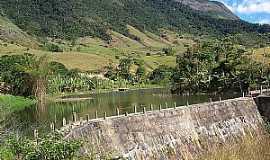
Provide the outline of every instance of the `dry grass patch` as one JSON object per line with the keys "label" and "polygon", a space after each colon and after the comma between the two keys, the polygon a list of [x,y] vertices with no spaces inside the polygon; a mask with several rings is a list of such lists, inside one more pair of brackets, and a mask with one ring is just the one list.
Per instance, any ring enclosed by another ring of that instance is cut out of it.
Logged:
{"label": "dry grass patch", "polygon": [[235,145],[227,144],[224,147],[213,150],[204,156],[201,157],[200,160],[270,160],[270,139],[269,135],[266,136],[254,138],[246,138],[240,143]]}
{"label": "dry grass patch", "polygon": [[72,69],[73,68],[77,68],[83,70],[83,71],[96,70],[100,69],[108,65],[109,63],[109,59],[103,56],[94,55],[94,54],[75,53],[74,52],[72,53],[58,53],[53,55],[52,58],[55,61],[62,63],[68,68]]}

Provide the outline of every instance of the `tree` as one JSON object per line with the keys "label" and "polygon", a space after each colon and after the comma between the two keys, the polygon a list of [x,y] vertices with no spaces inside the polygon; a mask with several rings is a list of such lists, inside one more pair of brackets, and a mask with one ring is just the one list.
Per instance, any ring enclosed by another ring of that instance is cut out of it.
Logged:
{"label": "tree", "polygon": [[141,65],[139,65],[136,71],[136,74],[135,74],[137,82],[142,82],[145,76],[146,70],[145,72],[145,68]]}
{"label": "tree", "polygon": [[0,65],[1,71],[0,76],[2,81],[10,85],[12,89],[11,90],[12,94],[16,95],[29,96],[35,96],[39,101],[43,101],[45,97],[46,93],[47,77],[50,72],[49,66],[48,63],[48,59],[46,55],[39,57],[37,57],[31,54],[24,54],[22,55],[18,55],[4,56],[0,57],[1,67]]}
{"label": "tree", "polygon": [[130,72],[131,65],[133,64],[133,60],[130,58],[122,58],[124,59],[120,59],[120,62],[118,66],[118,72],[120,77],[126,80],[127,80],[131,81],[133,78]]}

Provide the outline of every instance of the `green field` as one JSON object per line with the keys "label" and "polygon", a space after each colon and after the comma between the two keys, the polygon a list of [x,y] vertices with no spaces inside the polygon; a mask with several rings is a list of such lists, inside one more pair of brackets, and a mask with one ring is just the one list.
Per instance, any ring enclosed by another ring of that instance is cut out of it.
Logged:
{"label": "green field", "polygon": [[[0,55],[19,54],[26,53],[31,53],[37,55],[41,55],[45,54],[49,55],[49,60],[54,61],[61,62],[70,69],[79,69],[83,71],[102,71],[104,67],[110,63],[117,64],[120,58],[129,56],[138,59],[143,60],[147,71],[151,71],[161,65],[175,66],[176,55],[182,53],[186,50],[186,46],[194,42],[190,39],[178,38],[176,34],[172,32],[166,31],[166,38],[160,38],[162,37],[149,32],[144,33],[131,26],[128,26],[129,32],[140,39],[140,41],[134,40],[114,31],[110,31],[110,35],[112,36],[112,41],[108,44],[102,40],[98,38],[86,37],[79,38],[73,42],[64,40],[54,39],[49,39],[49,42],[57,45],[63,48],[63,52],[51,52],[41,47],[38,48],[34,47],[30,47],[26,45],[15,42],[11,42],[3,40],[0,41]],[[173,56],[168,56],[164,55],[162,49],[167,47],[173,48],[175,55]],[[16,35],[19,37],[22,35],[18,34]]]}

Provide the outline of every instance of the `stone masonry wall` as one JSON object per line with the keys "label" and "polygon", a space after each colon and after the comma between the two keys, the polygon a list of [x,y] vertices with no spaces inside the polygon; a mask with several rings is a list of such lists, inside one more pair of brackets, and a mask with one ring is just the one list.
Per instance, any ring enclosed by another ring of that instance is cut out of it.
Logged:
{"label": "stone masonry wall", "polygon": [[84,149],[82,150],[85,154],[98,155],[101,160],[103,155],[109,155],[113,158],[142,159],[192,159],[196,157],[200,154],[224,143],[233,143],[238,141],[246,135],[253,136],[261,134],[263,130],[262,119],[252,98],[238,98],[236,99],[200,104],[161,110],[162,111],[153,111],[125,116],[113,117],[105,119],[92,120],[76,127],[67,133],[66,138],[82,139],[84,142]]}

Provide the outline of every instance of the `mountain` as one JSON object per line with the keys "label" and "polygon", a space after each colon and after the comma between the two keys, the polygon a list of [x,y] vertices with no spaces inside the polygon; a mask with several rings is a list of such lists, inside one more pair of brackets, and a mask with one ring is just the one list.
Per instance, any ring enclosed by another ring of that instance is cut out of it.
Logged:
{"label": "mountain", "polygon": [[192,9],[194,10],[203,12],[215,18],[221,18],[233,20],[239,20],[239,17],[238,17],[227,8],[223,3],[215,1],[201,0],[175,0],[175,1],[183,4],[188,6]]}
{"label": "mountain", "polygon": [[11,0],[0,1],[0,11],[1,15],[7,18],[25,32],[25,33],[39,37],[53,37],[65,39],[74,39],[87,36],[98,37],[109,42],[113,39],[107,31],[111,30],[115,31],[133,39],[140,40],[135,35],[131,35],[128,31],[128,25],[132,26],[143,32],[146,30],[158,35],[162,34],[161,30],[166,29],[181,34],[191,34],[196,36],[207,35],[218,37],[230,34],[251,32],[256,33],[264,33],[270,31],[270,27],[247,23],[241,20],[221,3],[205,0],[56,0],[21,0],[19,1]]}

